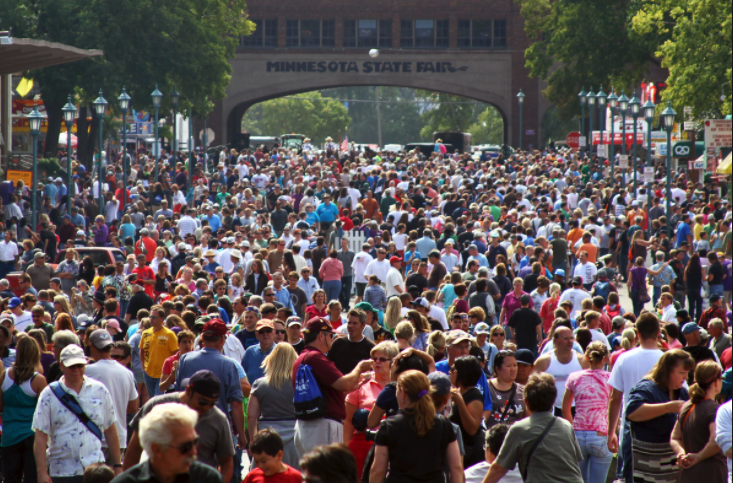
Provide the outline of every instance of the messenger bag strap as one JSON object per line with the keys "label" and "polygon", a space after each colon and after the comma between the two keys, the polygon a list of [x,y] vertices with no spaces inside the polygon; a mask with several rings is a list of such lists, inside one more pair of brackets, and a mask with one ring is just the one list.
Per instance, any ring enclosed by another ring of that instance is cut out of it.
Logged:
{"label": "messenger bag strap", "polygon": [[551,421],[547,425],[542,433],[535,441],[527,457],[527,463],[521,476],[525,482],[527,477],[533,454],[539,445],[543,440],[557,420],[557,417],[553,416]]}
{"label": "messenger bag strap", "polygon": [[59,382],[54,382],[49,385],[51,387],[52,391],[61,403],[63,405],[76,416],[81,423],[93,434],[101,441],[103,441],[102,432],[98,426],[86,415],[76,399],[61,388]]}

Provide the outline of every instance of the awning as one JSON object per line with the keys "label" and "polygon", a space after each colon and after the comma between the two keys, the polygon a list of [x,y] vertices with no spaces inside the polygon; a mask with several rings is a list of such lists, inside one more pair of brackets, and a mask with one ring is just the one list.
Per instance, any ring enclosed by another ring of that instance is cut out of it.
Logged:
{"label": "awning", "polygon": [[[64,148],[67,144],[67,132],[63,132],[59,134],[58,146],[64,146]],[[76,136],[72,134],[71,137],[71,147],[73,148],[77,148],[77,138]]]}
{"label": "awning", "polygon": [[733,157],[733,152],[728,154],[728,156],[724,160],[717,168],[717,173],[731,175],[732,173]]}
{"label": "awning", "polygon": [[73,62],[86,58],[104,55],[101,50],[92,50],[82,49],[59,43],[32,39],[8,37],[0,37],[0,75],[19,73],[24,71]]}

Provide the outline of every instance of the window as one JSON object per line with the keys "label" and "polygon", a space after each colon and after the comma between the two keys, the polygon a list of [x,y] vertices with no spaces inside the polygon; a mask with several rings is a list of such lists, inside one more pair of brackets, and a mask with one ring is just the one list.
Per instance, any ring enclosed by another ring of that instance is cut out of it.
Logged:
{"label": "window", "polygon": [[436,47],[441,47],[445,48],[449,47],[449,20],[438,20],[436,23],[436,38],[435,43]]}
{"label": "window", "polygon": [[392,20],[379,20],[379,47],[390,48],[392,47]]}
{"label": "window", "polygon": [[251,35],[241,37],[240,44],[243,47],[277,47],[277,19],[253,19],[252,21],[255,25],[255,29]]}
{"label": "window", "polygon": [[413,21],[409,20],[401,20],[400,25],[400,36],[401,38],[400,43],[402,48],[410,48],[414,46]]}
{"label": "window", "polygon": [[286,46],[291,47],[304,47],[308,48],[319,47],[333,47],[335,44],[335,20],[287,20],[286,31]]}
{"label": "window", "polygon": [[447,48],[449,45],[449,20],[401,20],[400,28],[401,48]]}
{"label": "window", "polygon": [[343,47],[357,47],[356,28],[356,20],[344,20],[343,25]]}
{"label": "window", "polygon": [[506,35],[506,20],[458,20],[458,35],[457,46],[460,48],[504,48],[507,46]]}
{"label": "window", "polygon": [[343,47],[360,47],[364,48],[383,47],[392,48],[392,41],[391,20],[344,20],[343,27]]}

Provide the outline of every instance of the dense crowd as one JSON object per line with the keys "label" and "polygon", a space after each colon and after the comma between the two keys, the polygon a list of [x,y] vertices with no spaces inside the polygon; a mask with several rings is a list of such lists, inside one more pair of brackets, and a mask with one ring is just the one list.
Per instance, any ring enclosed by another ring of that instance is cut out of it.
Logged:
{"label": "dense crowd", "polygon": [[[608,477],[627,483],[731,482],[731,208],[726,199],[729,185],[708,175],[695,184],[683,173],[666,173],[662,162],[654,165],[656,181],[636,188],[632,168],[614,170],[594,156],[551,149],[492,157],[487,153],[448,154],[438,143],[433,154],[372,152],[317,150],[307,142],[301,152],[277,148],[161,156],[159,179],[149,152],[130,152],[126,188],[120,153],[100,153],[91,169],[73,160],[73,187],[56,177],[39,184],[39,225],[30,226],[30,189],[21,182],[0,182],[0,298],[0,386],[2,475],[5,482],[48,483],[155,481],[379,483],[606,482]],[[671,210],[666,212],[665,181],[672,179]]]}

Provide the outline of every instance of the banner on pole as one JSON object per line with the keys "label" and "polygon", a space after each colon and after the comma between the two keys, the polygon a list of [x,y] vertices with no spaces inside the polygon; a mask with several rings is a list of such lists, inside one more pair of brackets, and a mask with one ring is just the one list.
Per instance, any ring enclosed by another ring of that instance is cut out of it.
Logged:
{"label": "banner on pole", "polygon": [[654,181],[654,168],[650,167],[645,167],[644,170],[644,182],[646,183],[650,183]]}
{"label": "banner on pole", "polygon": [[624,169],[628,168],[629,162],[629,155],[619,155],[619,167],[623,169]]}

